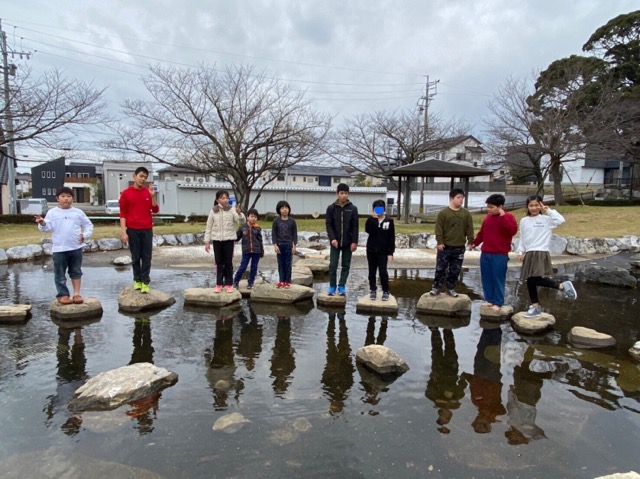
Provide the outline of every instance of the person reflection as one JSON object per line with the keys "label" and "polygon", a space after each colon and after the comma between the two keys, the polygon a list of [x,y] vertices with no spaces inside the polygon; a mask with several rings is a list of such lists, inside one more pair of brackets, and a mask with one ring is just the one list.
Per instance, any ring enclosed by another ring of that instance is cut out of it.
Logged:
{"label": "person reflection", "polygon": [[465,394],[466,382],[458,375],[458,357],[455,347],[455,341],[452,329],[444,329],[441,336],[439,328],[430,327],[431,335],[431,372],[426,386],[425,396],[432,401],[438,409],[438,431],[444,434],[451,432],[446,425],[452,420],[452,411],[460,407],[461,401]]}
{"label": "person reflection", "polygon": [[476,433],[490,433],[493,424],[499,421],[497,417],[506,413],[501,397],[502,387],[500,367],[500,349],[502,334],[502,330],[497,327],[493,329],[483,329],[477,346],[477,350],[474,360],[474,374],[463,373],[461,377],[469,383],[472,403],[476,406],[478,413],[471,425]]}
{"label": "person reflection", "polygon": [[233,317],[225,314],[219,314],[216,318],[213,351],[209,347],[205,352],[205,359],[208,365],[206,376],[214,395],[214,406],[215,410],[223,410],[227,408],[227,403],[230,390],[234,387],[239,388],[234,379],[235,367],[233,345]]}
{"label": "person reflection", "polygon": [[262,341],[263,329],[262,324],[258,323],[256,314],[249,308],[249,317],[248,319],[243,309],[238,315],[241,327],[240,336],[236,349],[236,354],[243,359],[245,366],[248,371],[253,371],[255,367],[256,359],[262,351]]}
{"label": "person reflection", "polygon": [[[136,428],[141,435],[147,434],[154,431],[153,422],[157,417],[158,406],[161,396],[161,392],[156,392],[144,398],[128,403],[131,408],[124,413],[129,417],[137,421]],[[129,365],[146,362],[153,364],[153,359],[154,349],[152,345],[151,328],[150,316],[135,317],[133,335],[133,348],[131,358]]]}
{"label": "person reflection", "polygon": [[328,396],[330,404],[330,413],[340,413],[344,408],[344,403],[348,396],[348,393],[354,382],[353,377],[355,370],[352,360],[347,328],[344,313],[337,313],[339,324],[339,329],[337,343],[335,336],[335,325],[336,313],[329,313],[329,319],[327,327],[327,342],[326,363],[321,380],[325,394]]}
{"label": "person reflection", "polygon": [[[67,412],[66,406],[74,396],[75,390],[87,380],[85,349],[81,328],[70,329],[58,327],[58,342],[56,351],[57,365],[57,374],[56,378],[57,384],[56,395],[48,397],[48,401],[44,411],[47,417],[46,424],[50,423],[58,412],[63,411]],[[60,428],[66,434],[72,436],[77,434],[80,430],[82,419],[80,415],[70,415]],[[70,347],[70,341],[73,336],[73,343]]]}
{"label": "person reflection", "polygon": [[292,374],[295,369],[295,351],[291,345],[291,324],[290,317],[282,315],[277,315],[277,325],[276,334],[271,361],[271,376],[273,379],[272,387],[274,392],[277,397],[284,397],[292,378]]}
{"label": "person reflection", "polygon": [[379,345],[383,345],[386,339],[387,325],[388,319],[386,316],[382,316],[381,319],[380,327],[377,338],[376,338],[375,334],[376,316],[370,316],[368,321],[367,330],[366,328],[365,346],[374,344]]}
{"label": "person reflection", "polygon": [[[531,441],[546,437],[543,430],[535,424],[537,412],[536,406],[541,397],[541,392],[544,377],[551,377],[551,373],[543,374],[530,371],[528,361],[515,367],[513,375],[514,384],[509,388],[507,407],[509,430],[504,433],[510,445],[527,444]],[[533,352],[530,346],[528,352]]]}

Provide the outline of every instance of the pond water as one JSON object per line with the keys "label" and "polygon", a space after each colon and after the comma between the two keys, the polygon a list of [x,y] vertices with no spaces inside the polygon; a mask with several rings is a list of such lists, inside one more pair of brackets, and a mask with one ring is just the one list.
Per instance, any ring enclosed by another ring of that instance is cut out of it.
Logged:
{"label": "pond water", "polygon": [[[217,310],[183,308],[182,291],[187,287],[211,286],[211,272],[154,268],[153,286],[177,297],[176,305],[156,313],[131,316],[118,313],[117,294],[130,283],[132,273],[107,267],[84,267],[83,294],[101,299],[105,311],[102,319],[75,329],[56,326],[49,316],[49,305],[55,294],[52,269],[41,264],[17,264],[0,269],[0,303],[32,303],[33,318],[23,326],[0,326],[0,477],[40,467],[38,477],[60,477],[51,464],[72,472],[93,461],[109,461],[104,476],[94,466],[95,477],[116,477],[114,466],[132,466],[131,477],[195,478],[371,477],[496,478],[585,478],[640,469],[640,369],[626,351],[640,338],[640,293],[578,283],[578,302],[563,300],[553,291],[541,289],[541,301],[558,319],[555,330],[543,336],[525,338],[514,332],[507,322],[496,327],[479,320],[480,271],[466,271],[459,289],[474,298],[472,315],[467,320],[416,316],[414,307],[420,295],[431,288],[432,270],[392,270],[391,292],[398,298],[399,313],[388,317],[357,314],[354,299],[367,293],[366,270],[351,271],[347,309],[333,311],[317,308],[310,302],[288,307],[242,301],[238,307]],[[66,408],[76,388],[99,372],[146,360],[179,374],[178,384],[156,395],[109,412],[72,413]],[[375,343],[390,347],[406,360],[411,369],[393,382],[382,381],[355,363],[356,348]],[[569,329],[578,324],[614,335],[618,346],[604,350],[575,349],[565,342]],[[240,411],[250,422],[233,435],[211,429],[218,417]],[[520,310],[526,306],[526,289],[517,290],[514,270],[508,280],[509,301]],[[322,292],[328,283],[320,281],[313,287]],[[561,268],[560,274],[571,274],[573,265]]]}

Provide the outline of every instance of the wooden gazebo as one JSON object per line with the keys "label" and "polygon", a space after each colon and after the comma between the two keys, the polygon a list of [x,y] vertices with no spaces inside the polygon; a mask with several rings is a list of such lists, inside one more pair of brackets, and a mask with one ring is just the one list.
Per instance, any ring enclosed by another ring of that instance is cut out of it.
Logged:
{"label": "wooden gazebo", "polygon": [[[417,177],[421,178],[438,177],[450,178],[451,189],[455,183],[455,179],[459,178],[463,180],[463,189],[465,193],[465,208],[468,207],[469,185],[469,178],[479,176],[489,176],[493,172],[483,169],[450,162],[432,159],[413,163],[397,167],[384,175],[390,177],[408,178]],[[404,218],[405,222],[409,222],[409,211],[411,191],[410,190],[410,182],[407,180],[404,195]]]}

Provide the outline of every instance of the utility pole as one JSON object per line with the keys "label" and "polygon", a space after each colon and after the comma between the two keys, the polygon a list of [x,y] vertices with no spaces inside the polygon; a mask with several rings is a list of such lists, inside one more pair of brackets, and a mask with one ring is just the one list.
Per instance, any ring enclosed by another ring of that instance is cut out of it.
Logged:
{"label": "utility pole", "polygon": [[30,53],[9,51],[6,38],[7,36],[2,27],[0,18],[0,46],[2,53],[3,86],[4,94],[4,105],[2,110],[4,119],[4,139],[7,146],[7,163],[8,177],[9,199],[9,210],[10,214],[17,214],[16,169],[16,157],[13,139],[13,122],[11,106],[11,94],[10,89],[9,76],[15,76],[16,68],[15,64],[9,64],[8,59],[9,52],[13,56],[17,54],[21,59],[24,55],[29,59]]}
{"label": "utility pole", "polygon": [[[427,75],[427,79],[425,87],[425,94],[418,99],[418,112],[423,114],[423,149],[427,142],[428,134],[428,110],[430,102],[437,93],[437,84],[441,80],[429,81],[429,76]],[[420,197],[419,212],[424,213],[424,192],[425,182],[424,177],[421,180]],[[427,158],[423,158],[424,161]]]}

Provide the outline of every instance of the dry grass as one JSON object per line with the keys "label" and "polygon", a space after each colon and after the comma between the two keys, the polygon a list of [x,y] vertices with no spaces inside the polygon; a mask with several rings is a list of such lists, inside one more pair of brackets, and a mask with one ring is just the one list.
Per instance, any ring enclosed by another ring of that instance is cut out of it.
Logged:
{"label": "dry grass", "polygon": [[[608,237],[616,238],[631,234],[640,236],[640,207],[565,206],[556,208],[566,217],[566,223],[555,230],[557,234],[582,238],[593,237],[599,238]],[[12,246],[31,244],[40,244],[42,239],[50,236],[38,231],[36,225],[9,225],[5,224],[0,226],[0,249],[6,249]],[[162,234],[202,233],[205,227],[205,223],[174,223],[154,226],[154,234]],[[396,232],[408,234],[421,232],[434,233],[434,224],[430,222],[419,224],[402,224],[396,221]],[[298,231],[325,231],[324,219],[298,219]],[[115,225],[96,225],[94,232],[94,239],[119,237],[119,226]],[[474,223],[476,231],[479,229],[484,215],[474,215]],[[519,221],[525,213],[524,208],[512,212]],[[261,222],[263,228],[270,228],[270,222]],[[361,218],[361,228],[363,231],[366,218]]]}

